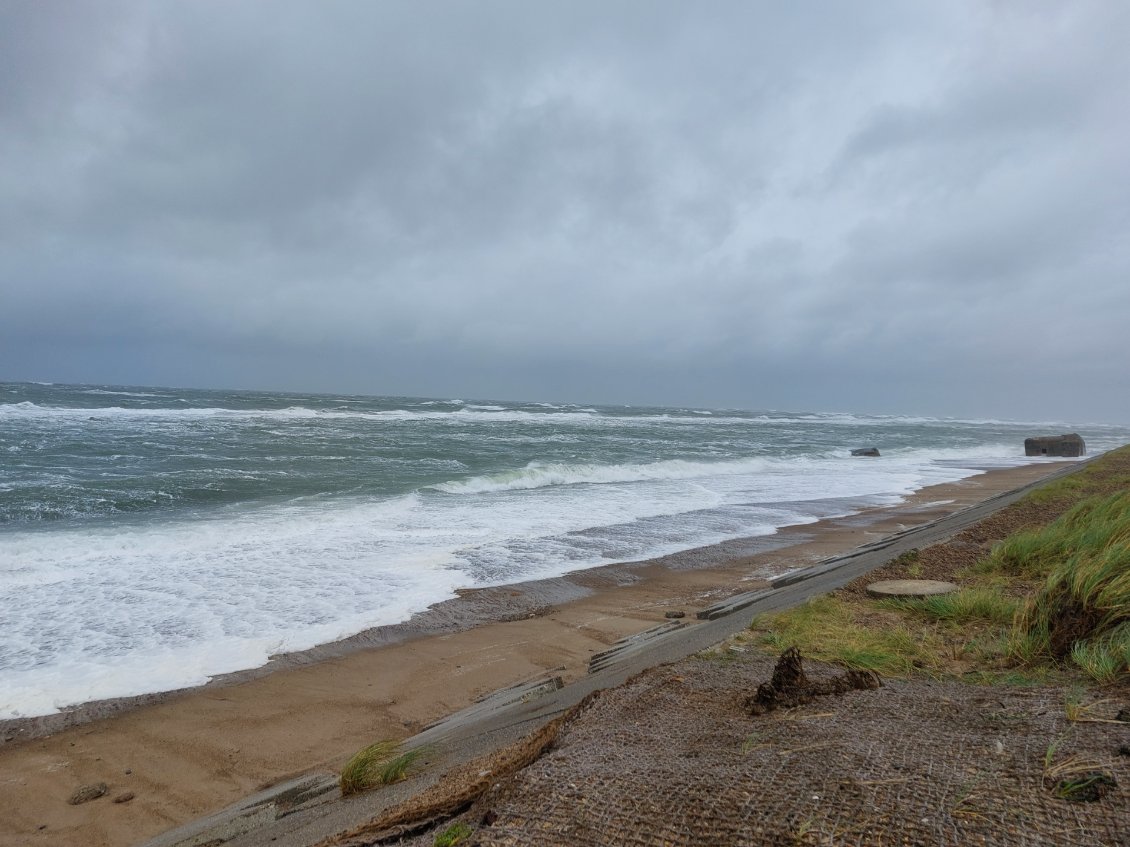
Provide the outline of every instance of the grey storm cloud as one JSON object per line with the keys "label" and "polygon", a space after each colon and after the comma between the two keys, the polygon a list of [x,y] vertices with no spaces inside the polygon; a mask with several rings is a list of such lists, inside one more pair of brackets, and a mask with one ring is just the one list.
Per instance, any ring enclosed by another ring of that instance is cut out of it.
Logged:
{"label": "grey storm cloud", "polygon": [[6,3],[0,18],[0,378],[600,401],[1130,420],[1124,329],[1130,321],[1130,52],[1130,7],[1118,2],[1040,3],[419,3],[325,2]]}

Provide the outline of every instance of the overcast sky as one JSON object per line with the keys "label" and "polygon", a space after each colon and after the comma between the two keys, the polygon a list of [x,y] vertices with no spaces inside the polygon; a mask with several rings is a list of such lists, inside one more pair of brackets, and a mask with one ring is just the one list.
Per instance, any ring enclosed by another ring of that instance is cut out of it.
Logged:
{"label": "overcast sky", "polygon": [[71,2],[0,3],[0,379],[873,412],[1130,422],[1130,2],[1103,2],[591,2]]}

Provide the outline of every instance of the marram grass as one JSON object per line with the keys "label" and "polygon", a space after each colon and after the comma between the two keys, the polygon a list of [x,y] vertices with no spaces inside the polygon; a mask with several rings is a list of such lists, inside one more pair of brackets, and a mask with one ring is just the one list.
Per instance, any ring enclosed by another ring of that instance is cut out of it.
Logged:
{"label": "marram grass", "polygon": [[1130,667],[1130,627],[1123,627],[1122,635],[1098,641],[1078,641],[1073,645],[1070,656],[1071,661],[1099,683],[1113,682]]}
{"label": "marram grass", "polygon": [[1016,599],[1005,596],[1000,592],[988,587],[971,587],[949,594],[914,598],[885,600],[880,603],[884,607],[918,613],[928,618],[947,621],[957,624],[981,621],[1010,625],[1021,602]]}
{"label": "marram grass", "polygon": [[1045,527],[1002,542],[987,562],[985,567],[1013,573],[1047,573],[1044,584],[1019,610],[1013,627],[1011,652],[1018,660],[1031,661],[1043,657],[1072,662],[1100,682],[1108,682],[1130,672],[1130,491],[1107,496],[1088,498]]}
{"label": "marram grass", "polygon": [[383,740],[367,746],[352,757],[343,768],[340,779],[340,785],[343,796],[398,782],[406,778],[408,771],[414,763],[427,753],[427,748],[421,747],[401,752],[398,742]]}

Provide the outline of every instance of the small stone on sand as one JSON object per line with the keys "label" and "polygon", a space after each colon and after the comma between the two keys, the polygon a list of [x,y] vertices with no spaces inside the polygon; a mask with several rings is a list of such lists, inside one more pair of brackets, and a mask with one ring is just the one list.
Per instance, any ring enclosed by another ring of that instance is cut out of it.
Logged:
{"label": "small stone on sand", "polygon": [[78,805],[98,798],[106,794],[108,789],[106,783],[101,782],[82,786],[75,790],[69,798],[67,802],[72,805]]}

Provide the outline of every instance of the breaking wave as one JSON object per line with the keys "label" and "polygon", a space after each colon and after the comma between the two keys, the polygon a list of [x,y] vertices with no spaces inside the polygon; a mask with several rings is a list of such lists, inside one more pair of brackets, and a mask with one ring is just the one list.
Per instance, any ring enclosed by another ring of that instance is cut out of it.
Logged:
{"label": "breaking wave", "polygon": [[646,464],[606,465],[532,462],[523,468],[437,484],[430,488],[452,494],[476,494],[503,491],[536,489],[551,486],[620,483],[666,480],[686,480],[726,475],[755,473],[767,467],[767,460],[758,457],[745,460],[713,463],[669,460]]}

